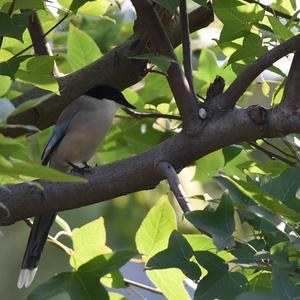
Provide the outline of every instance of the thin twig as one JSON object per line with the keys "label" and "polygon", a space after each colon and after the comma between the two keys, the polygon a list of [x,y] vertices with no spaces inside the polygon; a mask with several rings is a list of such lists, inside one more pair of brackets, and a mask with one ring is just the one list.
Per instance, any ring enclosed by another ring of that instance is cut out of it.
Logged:
{"label": "thin twig", "polygon": [[[47,241],[53,244],[62,250],[70,256],[72,256],[74,253],[73,249],[70,248],[66,246],[62,243],[60,242],[50,235],[48,235]],[[30,219],[24,219],[24,221],[31,229],[33,225],[33,221]]]}
{"label": "thin twig", "polygon": [[178,176],[175,170],[171,164],[167,162],[163,161],[159,163],[158,168],[159,170],[167,180],[172,191],[178,202],[178,203],[185,214],[186,213],[192,211],[192,207],[190,205],[188,201],[188,197],[186,195],[179,180]]}
{"label": "thin twig", "polygon": [[274,159],[280,160],[281,161],[291,166],[295,166],[295,162],[289,160],[279,155],[264,148],[254,142],[248,142],[250,145],[264,153],[273,160]]}
{"label": "thin twig", "polygon": [[181,117],[177,115],[164,114],[158,113],[151,113],[137,112],[132,110],[128,108],[122,108],[127,114],[137,119],[152,118],[160,118],[177,120],[181,120]]}
{"label": "thin twig", "polygon": [[[15,4],[15,0],[13,0],[9,8],[7,13],[10,18],[12,14],[14,9]],[[0,35],[0,49],[1,49],[4,37],[3,35]]]}
{"label": "thin twig", "polygon": [[194,83],[193,79],[192,68],[191,56],[192,54],[191,52],[190,39],[189,21],[187,11],[187,7],[186,0],[180,0],[180,14],[181,26],[181,30],[183,45],[183,62],[185,75],[189,84],[191,92],[192,92],[194,97],[195,97]]}
{"label": "thin twig", "polygon": [[[261,3],[259,1],[253,0],[243,0],[249,3],[253,3],[257,4],[266,11],[272,14],[277,17],[281,17],[289,20],[293,18],[294,17],[290,15],[285,13],[272,8],[272,7],[269,6]],[[295,18],[295,21],[299,21],[299,19],[297,18]]]}
{"label": "thin twig", "polygon": [[166,77],[168,77],[166,76],[168,75],[163,72],[158,70],[154,70],[150,68],[147,68],[145,71],[149,73],[154,73],[162,75]]}
{"label": "thin twig", "polygon": [[[40,37],[40,40],[44,39],[47,35],[62,23],[69,15],[68,13],[60,20],[46,32]],[[20,51],[10,58],[8,61],[19,56],[25,52],[33,47],[33,42],[32,44],[25,48]]]}
{"label": "thin twig", "polygon": [[[192,208],[189,203],[188,200],[189,197],[187,197],[183,188],[180,182],[177,174],[175,170],[171,164],[165,161],[163,161],[159,163],[157,167],[159,172],[166,178],[169,184],[170,188],[174,195],[184,214],[192,211]],[[195,226],[201,233],[206,235],[210,237],[212,237],[212,235],[208,232],[197,226]]]}
{"label": "thin twig", "polygon": [[264,138],[261,139],[265,142],[263,143],[265,143],[271,147],[275,149],[286,156],[292,158],[294,158],[294,156],[284,151],[270,142],[268,141]]}
{"label": "thin twig", "polygon": [[130,285],[144,289],[154,293],[160,294],[164,294],[157,288],[151,287],[147,285],[141,283],[128,279],[124,278],[124,283],[125,281],[126,285]]}
{"label": "thin twig", "polygon": [[294,148],[291,143],[286,140],[285,138],[281,138],[281,139],[283,142],[289,149],[298,163],[300,163],[300,157],[298,153]]}

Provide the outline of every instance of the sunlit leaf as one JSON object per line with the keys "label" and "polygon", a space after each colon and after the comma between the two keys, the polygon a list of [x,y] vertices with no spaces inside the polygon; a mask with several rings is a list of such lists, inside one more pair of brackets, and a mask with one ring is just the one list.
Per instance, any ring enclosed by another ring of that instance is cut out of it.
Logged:
{"label": "sunlit leaf", "polygon": [[80,30],[71,24],[70,24],[67,42],[67,59],[74,71],[80,69],[90,63],[101,57],[102,55],[97,45],[91,37],[86,33]]}
{"label": "sunlit leaf", "polygon": [[144,219],[139,229],[136,234],[136,246],[140,253],[149,257],[162,250],[167,248],[168,240],[171,233],[177,227],[176,222],[176,218],[175,213],[167,198],[168,197],[163,196],[159,202],[152,208]]}

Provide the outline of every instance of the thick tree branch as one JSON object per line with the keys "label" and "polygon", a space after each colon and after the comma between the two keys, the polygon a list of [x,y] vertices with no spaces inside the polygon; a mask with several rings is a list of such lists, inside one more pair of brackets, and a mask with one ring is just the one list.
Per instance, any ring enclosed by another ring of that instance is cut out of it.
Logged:
{"label": "thick tree branch", "polygon": [[157,165],[162,161],[167,161],[174,167],[177,172],[201,157],[225,146],[248,140],[253,140],[263,137],[275,137],[294,132],[300,133],[300,112],[291,112],[280,107],[276,107],[266,111],[267,116],[265,123],[257,125],[249,116],[249,111],[245,109],[233,109],[223,113],[215,114],[209,122],[205,121],[205,126],[194,136],[188,136],[183,133],[179,133],[147,151],[132,157],[92,169],[90,174],[86,174],[89,184],[61,183],[53,183],[39,180],[44,189],[25,183],[14,185],[10,185],[0,189],[0,225],[7,225],[29,217],[88,205],[138,191],[154,188],[164,177],[157,169]]}
{"label": "thick tree branch", "polygon": [[148,0],[131,0],[136,10],[138,18],[138,23],[142,26],[144,31],[148,34],[153,46],[157,50],[159,54],[169,57],[173,60],[168,70],[168,81],[182,118],[183,122],[183,128],[186,133],[192,133],[198,126],[199,117],[198,116],[198,108],[196,100],[184,75],[178,62],[171,43],[159,18],[156,12]]}
{"label": "thick tree branch", "polygon": [[[77,98],[90,88],[98,84],[110,84],[113,82],[115,87],[121,90],[138,82],[145,76],[145,65],[143,61],[131,60],[127,58],[144,53],[146,44],[145,39],[141,34],[137,33],[134,36],[99,59],[82,69],[66,76],[57,79],[60,87],[61,95],[53,95],[39,105],[34,108],[9,118],[8,124],[17,124],[32,125],[41,129],[47,128],[55,123],[61,111],[71,102]],[[205,27],[213,21],[213,13],[210,8],[200,7],[189,14],[191,32],[199,29]],[[168,24],[167,30],[173,46],[175,47],[181,43],[180,21],[176,17],[172,23]],[[47,91],[36,88],[18,97],[12,103],[17,106],[28,100],[47,94]],[[31,132],[23,128],[9,128],[11,129],[1,130],[4,134],[12,137]]]}
{"label": "thick tree branch", "polygon": [[239,99],[244,93],[248,87],[257,76],[262,72],[269,67],[275,62],[284,56],[296,50],[300,49],[300,35],[297,35],[284,42],[278,46],[274,48],[269,51],[252,63],[245,68],[239,75],[225,92],[225,93],[218,96],[209,101],[209,108],[213,110],[216,109],[229,109],[234,107],[236,103]]}
{"label": "thick tree branch", "polygon": [[297,109],[296,110],[300,108],[299,86],[300,78],[300,50],[297,50],[294,55],[294,57],[292,63],[287,79],[282,100],[282,105],[287,108],[293,110]]}
{"label": "thick tree branch", "polygon": [[190,39],[189,34],[190,36],[189,21],[187,11],[187,7],[186,0],[180,0],[180,13],[181,27],[183,46],[183,60],[185,75],[188,81],[190,89],[193,94],[194,98],[195,96],[194,83],[193,79],[192,68],[191,56],[192,54],[190,44]]}
{"label": "thick tree branch", "polygon": [[[53,56],[53,54],[49,43],[46,38],[46,36],[43,31],[43,29],[38,16],[36,12],[32,12],[32,13],[29,18],[29,21],[28,28],[32,42],[33,47],[36,55],[46,55]],[[61,75],[58,69],[55,60],[54,62],[53,71],[53,75],[57,76]]]}

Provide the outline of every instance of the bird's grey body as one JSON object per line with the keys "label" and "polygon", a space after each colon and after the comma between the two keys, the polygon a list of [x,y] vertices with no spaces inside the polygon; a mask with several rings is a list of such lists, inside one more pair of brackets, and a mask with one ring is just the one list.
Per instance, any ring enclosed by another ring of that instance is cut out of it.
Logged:
{"label": "bird's grey body", "polygon": [[[100,101],[89,96],[82,96],[71,104],[70,111],[63,112],[57,122],[58,126],[67,120],[68,124],[65,133],[53,131],[55,138],[50,139],[44,153],[42,160],[46,159],[48,152],[51,152],[51,157],[49,160],[49,165],[54,168],[64,172],[69,172],[71,168],[70,164],[87,163],[92,157],[103,140],[112,123],[116,111],[120,105],[110,100],[104,99]],[[51,151],[55,141],[60,139],[63,133],[64,136],[52,152]]]}
{"label": "bird's grey body", "polygon": [[[98,148],[112,124],[115,113],[120,106],[135,108],[129,104],[120,92],[108,86],[98,86],[90,90],[66,107],[58,118],[56,125],[45,147],[42,157],[42,164],[47,165],[60,171],[68,173],[72,168],[72,166],[81,163],[86,164],[96,152]],[[56,213],[47,215],[36,217],[32,227],[23,259],[18,281],[17,286],[20,288],[29,286],[34,278],[39,260],[46,241],[51,226],[55,219]]]}

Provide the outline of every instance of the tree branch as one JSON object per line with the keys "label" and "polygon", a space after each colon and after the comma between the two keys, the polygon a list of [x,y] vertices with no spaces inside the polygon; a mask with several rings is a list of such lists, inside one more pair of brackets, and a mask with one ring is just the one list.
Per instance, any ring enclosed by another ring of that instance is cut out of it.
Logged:
{"label": "tree branch", "polygon": [[273,152],[266,149],[259,145],[255,142],[247,142],[254,148],[259,150],[265,154],[271,159],[273,160],[276,159],[285,163],[289,165],[290,166],[295,166],[295,162],[292,161]]}
{"label": "tree branch", "polygon": [[180,13],[181,27],[183,46],[183,60],[185,75],[189,84],[190,89],[193,94],[194,98],[195,96],[194,83],[193,79],[192,68],[191,56],[192,54],[190,44],[190,39],[189,34],[190,36],[189,21],[187,11],[187,7],[186,0],[180,0]]}
{"label": "tree branch", "polygon": [[295,132],[300,133],[300,112],[291,112],[280,107],[276,107],[266,111],[267,117],[264,124],[256,124],[249,116],[248,109],[232,109],[223,114],[217,114],[194,136],[187,136],[183,132],[169,138],[152,148],[135,156],[91,169],[90,173],[85,176],[90,183],[86,184],[70,183],[56,183],[44,181],[39,181],[43,189],[24,183],[13,185],[9,185],[4,188],[0,188],[0,225],[8,225],[25,218],[88,205],[94,203],[100,202],[138,191],[154,188],[164,177],[157,169],[157,165],[162,161],[168,161],[177,172],[207,154],[226,146],[248,140],[253,140],[263,137],[280,137],[284,131],[285,134]]}
{"label": "tree branch", "polygon": [[[257,4],[266,11],[277,17],[281,17],[289,20],[293,18],[291,15],[285,13],[272,8],[272,7],[269,6],[261,3],[259,1],[253,0],[243,0],[249,3],[252,3]],[[295,18],[295,21],[299,21],[299,19],[297,18]]]}
{"label": "tree branch", "polygon": [[157,113],[151,113],[137,112],[131,109],[127,108],[123,108],[123,109],[126,113],[134,118],[138,119],[151,118],[160,118],[177,120],[181,120],[180,116],[167,114]]}
{"label": "tree branch", "polygon": [[[29,17],[29,21],[28,28],[32,42],[33,47],[36,55],[46,55],[53,56],[53,54],[49,43],[46,38],[46,36],[43,31],[43,29],[38,16],[36,12],[32,12],[32,13]],[[61,73],[59,71],[55,61],[54,62],[53,71],[53,75],[58,77]],[[63,18],[57,23],[59,24],[65,19]],[[52,30],[58,26],[59,25],[55,25]],[[49,30],[47,34],[50,32]]]}
{"label": "tree branch", "polygon": [[259,58],[244,69],[224,93],[210,100],[208,104],[209,109],[213,110],[218,109],[229,109],[234,107],[236,103],[239,99],[244,93],[248,87],[257,76],[262,72],[269,67],[275,62],[284,56],[296,50],[300,49],[300,35],[297,35],[284,42],[278,46],[272,49]]}
{"label": "tree branch", "polygon": [[156,12],[148,0],[131,0],[136,10],[138,18],[138,22],[143,28],[148,35],[152,43],[160,55],[163,55],[169,57],[173,60],[167,72],[168,74],[168,81],[178,107],[183,123],[183,128],[186,133],[193,133],[198,126],[199,122],[197,102],[182,71],[175,54],[171,43]]}
{"label": "tree branch", "polygon": [[189,203],[186,195],[179,180],[178,176],[175,170],[171,164],[165,161],[163,161],[159,163],[157,167],[159,172],[161,172],[162,176],[167,179],[167,180],[169,184],[170,188],[174,195],[183,212],[186,213],[192,211],[192,208]]}
{"label": "tree branch", "polygon": [[281,105],[285,107],[288,109],[295,110],[299,109],[300,105],[299,89],[300,75],[300,50],[297,50],[295,53],[287,79],[281,103],[283,104]]}
{"label": "tree branch", "polygon": [[[146,39],[137,32],[135,35],[122,44],[99,59],[84,68],[63,77],[57,78],[60,88],[61,95],[53,95],[34,108],[14,116],[8,119],[8,124],[15,124],[32,125],[40,129],[47,128],[55,123],[60,113],[68,104],[76,99],[90,88],[98,84],[109,84],[114,83],[114,87],[121,90],[138,82],[145,76],[145,63],[140,61],[127,58],[145,53]],[[213,21],[213,13],[210,8],[200,7],[189,14],[191,32],[205,27]],[[181,43],[180,22],[175,18],[172,23],[168,24],[167,30],[173,46],[175,47]],[[35,88],[21,96],[14,99],[13,104],[17,106],[31,99],[50,93],[47,91]],[[25,128],[7,128],[0,131],[8,136],[15,137],[32,131]]]}

